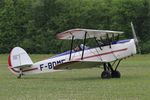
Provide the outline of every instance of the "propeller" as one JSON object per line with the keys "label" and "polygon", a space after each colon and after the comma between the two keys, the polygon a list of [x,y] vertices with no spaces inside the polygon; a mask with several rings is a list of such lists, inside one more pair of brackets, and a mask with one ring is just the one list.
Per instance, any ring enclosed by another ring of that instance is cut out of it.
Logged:
{"label": "propeller", "polygon": [[141,49],[139,45],[139,40],[136,34],[134,26],[132,22],[131,21],[131,25],[133,36],[137,49],[137,50],[141,55]]}

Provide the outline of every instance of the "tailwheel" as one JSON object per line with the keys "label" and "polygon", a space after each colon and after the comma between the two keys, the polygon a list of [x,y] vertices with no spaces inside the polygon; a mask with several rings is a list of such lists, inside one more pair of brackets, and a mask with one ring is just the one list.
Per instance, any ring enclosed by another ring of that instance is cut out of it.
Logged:
{"label": "tailwheel", "polygon": [[20,70],[18,77],[17,75],[18,80],[19,79],[21,78],[23,74],[22,69],[21,67]]}
{"label": "tailwheel", "polygon": [[120,72],[116,70],[117,71],[112,71],[111,73],[111,77],[114,78],[120,78],[121,76]]}
{"label": "tailwheel", "polygon": [[22,74],[20,74],[16,77],[19,79],[21,78]]}
{"label": "tailwheel", "polygon": [[111,74],[110,71],[103,71],[101,75],[102,80],[103,79],[107,79],[111,78]]}

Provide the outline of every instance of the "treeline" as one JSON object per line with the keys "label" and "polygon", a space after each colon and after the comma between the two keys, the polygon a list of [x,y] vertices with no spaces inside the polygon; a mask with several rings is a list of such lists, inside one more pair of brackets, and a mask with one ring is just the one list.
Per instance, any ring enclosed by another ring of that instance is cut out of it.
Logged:
{"label": "treeline", "polygon": [[58,53],[66,50],[70,48],[70,44],[68,41],[64,41],[56,40],[55,37],[56,33],[58,33],[69,29],[78,28],[100,29],[101,30],[107,29],[108,30],[116,30],[125,32],[125,38],[132,38],[132,33],[130,25],[131,20],[135,26],[136,32],[140,40],[140,44],[142,49],[142,53],[150,53],[150,4],[149,0],[0,0],[0,53],[9,53],[12,48],[16,46],[20,46],[27,50],[27,52],[32,53]]}

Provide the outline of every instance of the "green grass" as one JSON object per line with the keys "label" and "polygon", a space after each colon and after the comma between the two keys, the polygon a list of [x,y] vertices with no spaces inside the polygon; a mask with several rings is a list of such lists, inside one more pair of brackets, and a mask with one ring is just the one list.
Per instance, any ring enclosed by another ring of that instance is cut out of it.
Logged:
{"label": "green grass", "polygon": [[[122,75],[123,76],[119,79],[109,79],[103,80],[99,77],[103,69],[96,68],[88,69],[73,70],[61,72],[43,74],[39,75],[34,75],[26,76],[21,79],[18,79],[8,70],[7,65],[7,56],[9,55],[0,55],[0,99],[3,100],[149,100],[150,98],[150,55],[137,55],[133,57],[131,57],[121,62],[120,67],[118,68]],[[46,58],[50,56],[51,55],[31,55],[31,58],[35,61],[33,62],[38,61]]]}

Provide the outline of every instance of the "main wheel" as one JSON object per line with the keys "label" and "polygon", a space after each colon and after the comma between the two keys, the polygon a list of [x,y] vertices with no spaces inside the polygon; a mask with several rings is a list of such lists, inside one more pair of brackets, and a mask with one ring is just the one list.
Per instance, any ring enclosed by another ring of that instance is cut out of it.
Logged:
{"label": "main wheel", "polygon": [[120,72],[118,71],[112,71],[111,75],[113,79],[114,78],[120,78],[121,76]]}
{"label": "main wheel", "polygon": [[111,74],[110,71],[103,71],[101,75],[102,80],[103,79],[107,79],[111,78]]}

